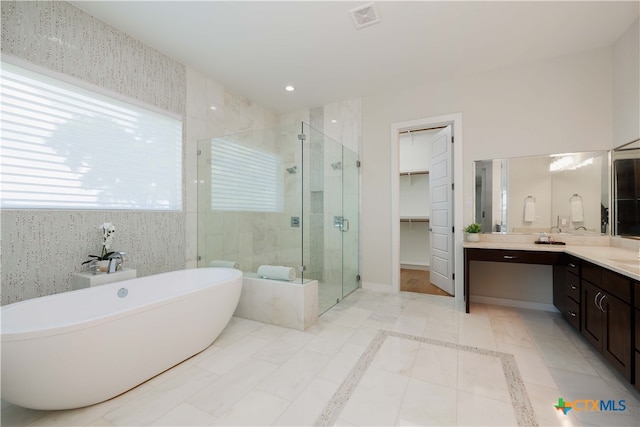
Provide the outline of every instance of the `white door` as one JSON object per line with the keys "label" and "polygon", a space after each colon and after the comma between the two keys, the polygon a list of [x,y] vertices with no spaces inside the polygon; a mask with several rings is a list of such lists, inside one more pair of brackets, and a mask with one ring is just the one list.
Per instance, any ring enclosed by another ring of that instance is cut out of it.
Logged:
{"label": "white door", "polygon": [[453,175],[452,160],[453,149],[452,144],[451,126],[448,126],[437,134],[432,144],[432,153],[430,167],[430,188],[431,206],[430,219],[431,241],[430,281],[435,285],[450,294],[454,295],[453,266],[453,198],[452,179]]}

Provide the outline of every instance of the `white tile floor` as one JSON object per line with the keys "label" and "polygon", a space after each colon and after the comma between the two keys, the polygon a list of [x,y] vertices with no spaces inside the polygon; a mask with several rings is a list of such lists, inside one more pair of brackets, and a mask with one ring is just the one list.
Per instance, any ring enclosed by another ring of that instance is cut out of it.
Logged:
{"label": "white tile floor", "polygon": [[[473,304],[471,314],[465,314],[461,303],[449,297],[407,293],[388,295],[358,290],[323,315],[317,324],[304,333],[235,317],[216,342],[203,352],[128,392],[106,402],[76,410],[47,412],[24,409],[2,402],[1,426],[106,426],[305,425],[535,425],[640,426],[640,394],[622,380],[584,340],[557,315],[543,312]],[[553,407],[560,396],[567,402],[579,399],[625,400],[626,410],[619,412],[594,412],[571,410],[566,416]]]}

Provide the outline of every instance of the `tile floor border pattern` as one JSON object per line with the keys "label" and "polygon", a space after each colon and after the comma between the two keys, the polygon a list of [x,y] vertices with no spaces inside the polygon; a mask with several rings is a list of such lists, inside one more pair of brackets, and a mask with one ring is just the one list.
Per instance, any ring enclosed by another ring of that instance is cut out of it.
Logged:
{"label": "tile floor border pattern", "polygon": [[491,350],[406,334],[380,329],[363,354],[336,391],[314,423],[314,427],[324,427],[334,425],[367,369],[371,364],[387,337],[395,337],[449,348],[498,358],[501,362],[518,426],[538,426],[537,420],[514,356],[510,354]]}

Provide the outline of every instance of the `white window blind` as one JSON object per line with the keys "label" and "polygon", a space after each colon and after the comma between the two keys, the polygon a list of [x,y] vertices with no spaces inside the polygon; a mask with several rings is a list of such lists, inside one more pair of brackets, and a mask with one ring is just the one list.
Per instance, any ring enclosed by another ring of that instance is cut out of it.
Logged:
{"label": "white window blind", "polygon": [[99,209],[130,210],[180,210],[182,206],[182,124],[180,120],[38,73],[3,62],[0,77],[0,195],[2,208]]}
{"label": "white window blind", "polygon": [[211,150],[211,210],[238,211],[253,211],[278,212],[282,210],[282,197],[280,163],[276,155],[226,140],[217,138],[212,141]]}

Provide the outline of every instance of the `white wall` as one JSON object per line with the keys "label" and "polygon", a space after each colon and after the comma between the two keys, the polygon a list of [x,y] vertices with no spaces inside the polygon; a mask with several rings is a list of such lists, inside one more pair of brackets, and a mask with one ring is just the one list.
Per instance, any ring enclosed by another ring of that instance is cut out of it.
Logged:
{"label": "white wall", "polygon": [[399,136],[399,169],[401,173],[406,172],[421,172],[429,170],[429,163],[431,158],[432,144],[436,132],[432,131],[417,131],[410,133],[404,133]]}
{"label": "white wall", "polygon": [[640,18],[624,33],[614,45],[613,49],[614,67],[614,84],[613,88],[614,110],[614,131],[613,148],[640,138]]}
{"label": "white wall", "polygon": [[405,218],[409,217],[413,218],[428,217],[430,213],[431,203],[430,204],[429,174],[421,174],[419,175],[404,175],[400,177],[400,190],[399,195],[400,211],[400,216]]}
{"label": "white wall", "polygon": [[[467,201],[472,200],[474,188],[473,161],[494,158],[547,154],[560,151],[580,151],[609,149],[612,138],[612,52],[609,47],[551,60],[517,66],[470,76],[437,80],[413,89],[380,94],[363,98],[362,103],[363,124],[362,169],[363,188],[362,255],[363,287],[368,284],[387,285],[391,292],[392,260],[391,228],[390,129],[391,123],[461,112],[463,131],[463,183],[456,183],[456,189],[463,192],[465,207],[458,206],[454,209],[464,209],[464,224],[472,221],[473,212]],[[461,224],[456,224],[459,233]]]}

